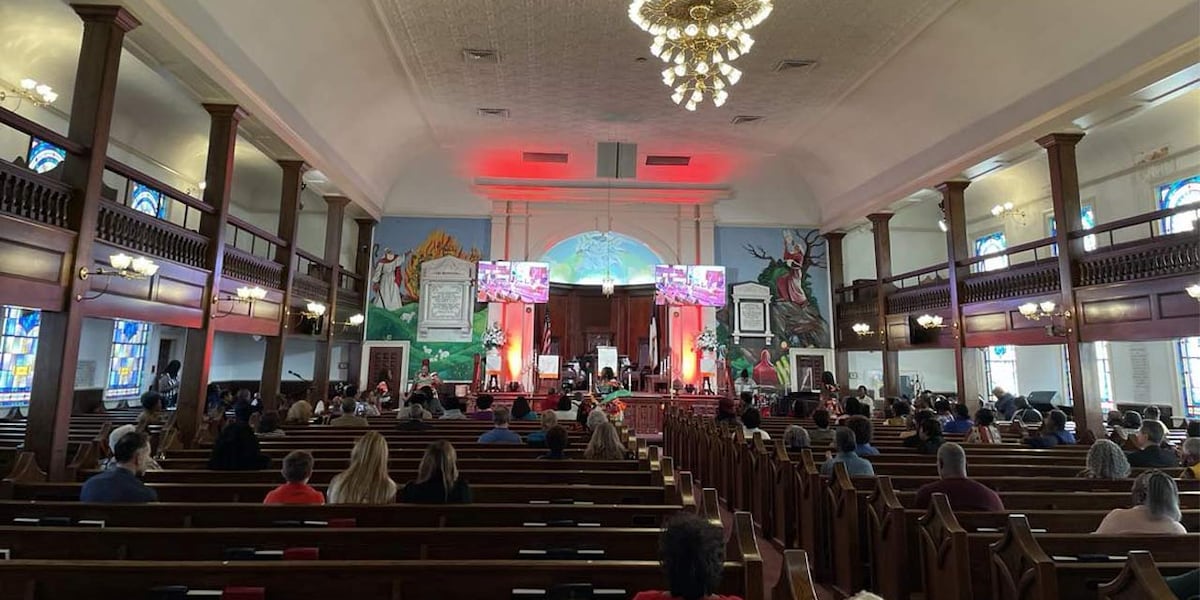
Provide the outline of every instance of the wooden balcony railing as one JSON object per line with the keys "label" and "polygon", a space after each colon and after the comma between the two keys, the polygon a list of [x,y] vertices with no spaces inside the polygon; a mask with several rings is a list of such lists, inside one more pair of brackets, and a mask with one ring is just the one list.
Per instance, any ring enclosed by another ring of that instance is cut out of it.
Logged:
{"label": "wooden balcony railing", "polygon": [[65,183],[5,161],[0,161],[0,213],[22,218],[62,228],[68,228],[68,207],[73,195],[72,189]]}
{"label": "wooden balcony railing", "polygon": [[202,235],[161,219],[140,212],[126,206],[107,201],[101,201],[97,230],[98,239],[142,254],[174,261],[197,268],[207,269],[206,260],[209,240]]}
{"label": "wooden balcony railing", "polygon": [[287,247],[287,241],[267,231],[230,214],[227,218],[226,244],[254,256],[272,260],[278,255],[278,249]]}
{"label": "wooden balcony railing", "polygon": [[965,304],[1052,293],[1060,291],[1058,262],[1041,261],[1034,263],[1026,263],[1005,269],[972,274],[963,280],[961,302]]}
{"label": "wooden balcony railing", "polygon": [[237,280],[255,284],[270,289],[283,289],[283,265],[272,260],[256,256],[234,247],[227,245],[225,249],[223,274]]}
{"label": "wooden balcony railing", "polygon": [[77,155],[83,155],[86,151],[86,147],[71,140],[67,137],[31,120],[5,108],[0,108],[0,125],[9,127],[31,137],[35,137],[53,144],[65,150],[68,154]]}
{"label": "wooden balcony railing", "polygon": [[301,249],[296,248],[296,257],[295,272],[299,275],[304,275],[319,280],[324,283],[327,290],[330,277],[330,269],[323,259],[316,256]]}
{"label": "wooden balcony railing", "polygon": [[1200,271],[1200,237],[1194,231],[1129,242],[1090,253],[1080,259],[1077,272],[1079,287],[1141,280]]}
{"label": "wooden balcony railing", "polygon": [[328,298],[329,289],[329,285],[327,281],[308,275],[301,273],[297,273],[293,279],[293,301],[297,304],[303,304],[309,301],[314,301],[322,303],[326,303]]}

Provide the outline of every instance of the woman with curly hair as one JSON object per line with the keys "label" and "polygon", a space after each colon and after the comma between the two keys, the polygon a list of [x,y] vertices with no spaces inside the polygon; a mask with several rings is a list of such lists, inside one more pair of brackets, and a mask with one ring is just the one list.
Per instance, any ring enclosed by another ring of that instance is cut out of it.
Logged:
{"label": "woman with curly hair", "polygon": [[667,578],[669,591],[643,591],[634,596],[634,600],[741,600],[733,596],[720,596],[715,593],[720,584],[725,556],[724,532],[721,527],[708,522],[695,515],[684,514],[671,519],[660,538],[660,555],[663,568]]}
{"label": "woman with curly hair", "polygon": [[1101,439],[1094,442],[1087,453],[1085,470],[1080,474],[1080,477],[1098,479],[1123,479],[1129,476],[1131,467],[1123,450],[1115,443],[1107,439]]}

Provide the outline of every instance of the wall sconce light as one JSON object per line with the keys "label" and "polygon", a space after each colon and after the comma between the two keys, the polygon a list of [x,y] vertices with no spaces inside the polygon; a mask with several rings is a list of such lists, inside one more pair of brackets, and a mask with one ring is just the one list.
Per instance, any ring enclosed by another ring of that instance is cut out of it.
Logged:
{"label": "wall sconce light", "polygon": [[1004,202],[1006,203],[994,205],[990,211],[993,216],[1002,219],[1010,219],[1023,225],[1026,223],[1026,215],[1025,210],[1017,209],[1012,202]]}
{"label": "wall sconce light", "polygon": [[[213,301],[214,305],[221,301],[227,301],[235,304],[240,303],[245,303],[249,306],[246,316],[253,317],[253,304],[264,299],[267,295],[267,290],[258,286],[251,287],[247,286],[243,286],[236,289],[236,296],[222,298],[218,297],[214,297]],[[231,306],[229,311],[219,314],[214,311],[213,318],[220,318],[228,316],[233,313],[234,308]]]}
{"label": "wall sconce light", "polygon": [[[1071,311],[1056,311],[1056,304],[1052,301],[1044,301],[1040,303],[1031,302],[1023,304],[1018,307],[1019,312],[1027,319],[1036,321],[1044,319],[1053,319],[1061,317],[1065,320],[1071,319]],[[1045,327],[1046,335],[1052,337],[1064,337],[1072,330],[1065,324],[1051,323]]]}
{"label": "wall sconce light", "polygon": [[869,324],[860,322],[852,325],[852,329],[857,336],[864,337],[870,335],[874,333],[871,328]]}
{"label": "wall sconce light", "polygon": [[313,301],[309,301],[306,305],[306,309],[302,313],[303,316],[309,319],[317,320],[323,317],[327,310],[327,306],[321,303]]}
{"label": "wall sconce light", "polygon": [[943,317],[939,315],[924,314],[916,318],[917,324],[926,329],[936,329],[945,327]]}
{"label": "wall sconce light", "polygon": [[363,325],[365,321],[365,317],[362,313],[357,313],[352,315],[344,322],[336,322],[333,324],[341,327],[342,331],[352,327],[359,327]]}
{"label": "wall sconce light", "polygon": [[0,102],[4,101],[11,97],[17,98],[16,108],[20,107],[21,102],[27,101],[36,107],[43,107],[52,103],[58,98],[58,94],[48,85],[29,78],[21,79],[19,88],[10,88],[6,90],[0,90]]}
{"label": "wall sconce light", "polygon": [[[157,273],[159,266],[144,256],[132,257],[123,253],[110,255],[109,260],[110,270],[103,267],[90,268],[81,266],[77,276],[82,280],[86,280],[90,277],[103,277],[107,278],[116,277],[134,280],[146,279],[152,277]],[[91,300],[106,294],[108,287],[107,282],[105,288],[97,293],[85,296],[80,294],[75,297],[77,301]]]}
{"label": "wall sconce light", "polygon": [[1189,296],[1193,299],[1200,300],[1200,284],[1194,284],[1187,287],[1186,290]]}

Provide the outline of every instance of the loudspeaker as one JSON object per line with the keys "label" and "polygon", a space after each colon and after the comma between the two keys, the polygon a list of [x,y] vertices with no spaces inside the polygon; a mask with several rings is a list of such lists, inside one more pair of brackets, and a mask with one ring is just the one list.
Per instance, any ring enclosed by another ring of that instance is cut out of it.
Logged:
{"label": "loudspeaker", "polygon": [[613,178],[632,179],[636,178],[637,162],[637,145],[630,143],[606,142],[597,142],[597,169],[596,174],[597,178]]}

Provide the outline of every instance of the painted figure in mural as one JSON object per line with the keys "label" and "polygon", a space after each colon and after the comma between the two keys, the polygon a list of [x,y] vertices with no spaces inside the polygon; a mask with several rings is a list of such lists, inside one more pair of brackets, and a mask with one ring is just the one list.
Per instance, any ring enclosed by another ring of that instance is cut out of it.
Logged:
{"label": "painted figure in mural", "polygon": [[374,305],[390,310],[400,309],[403,305],[406,282],[405,267],[411,252],[406,252],[402,255],[397,255],[389,248],[385,248],[382,256],[377,260],[371,275],[371,283],[374,296],[372,301]]}
{"label": "painted figure in mural", "polygon": [[809,302],[803,288],[804,266],[804,251],[790,230],[783,230],[784,239],[782,260],[789,270],[777,279],[776,286],[780,300],[794,303],[798,305],[803,305]]}
{"label": "painted figure in mural", "polygon": [[760,359],[753,369],[753,379],[761,386],[766,386],[778,388],[780,384],[779,377],[774,365],[771,362],[771,355],[769,349],[763,348],[760,353]]}

